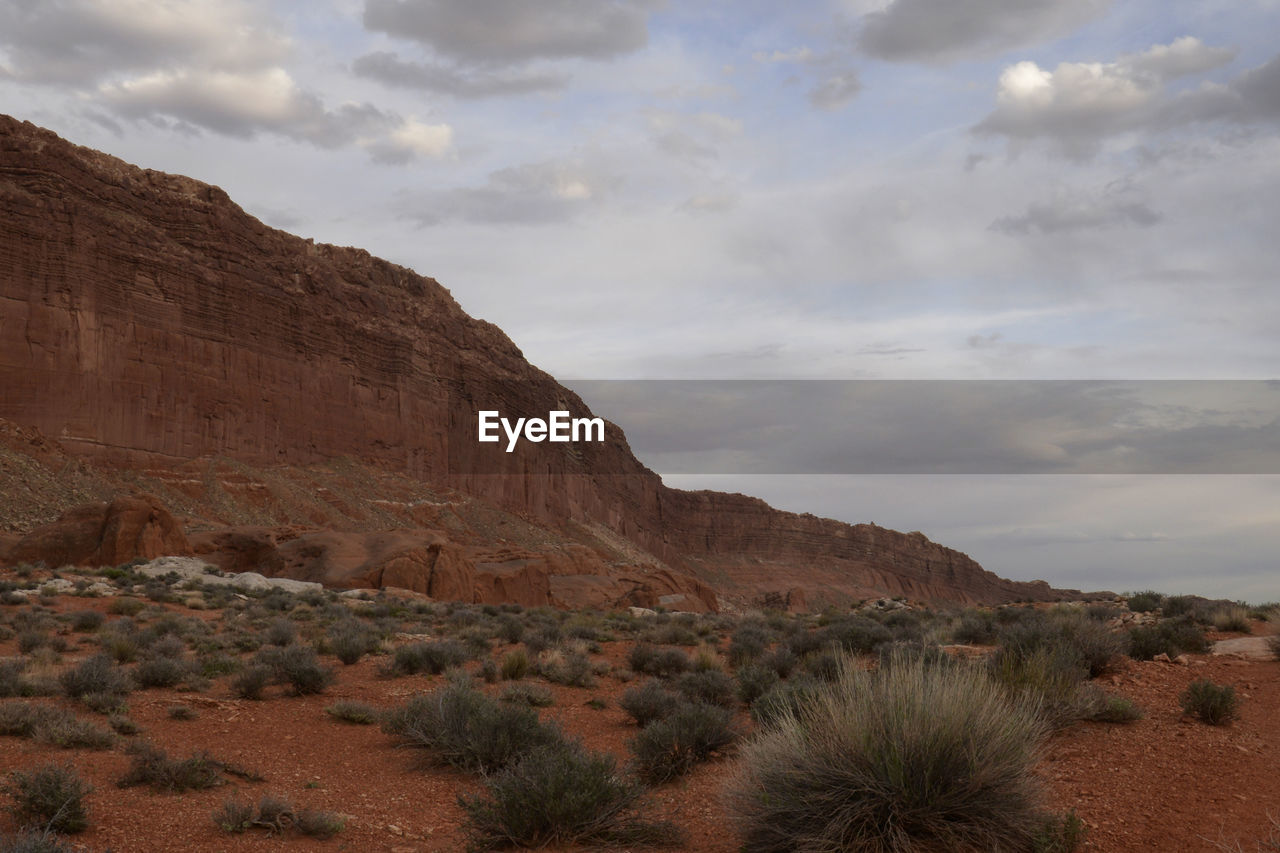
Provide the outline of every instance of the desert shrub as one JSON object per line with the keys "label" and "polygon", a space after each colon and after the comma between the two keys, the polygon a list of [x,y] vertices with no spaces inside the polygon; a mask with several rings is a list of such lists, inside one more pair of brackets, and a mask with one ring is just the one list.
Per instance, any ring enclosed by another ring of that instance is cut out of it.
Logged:
{"label": "desert shrub", "polygon": [[74,612],[71,616],[71,626],[74,631],[86,633],[96,631],[104,624],[104,617],[101,612],[94,610],[82,610]]}
{"label": "desert shrub", "polygon": [[0,703],[0,735],[22,737],[62,748],[79,748],[102,749],[109,748],[115,740],[112,733],[64,709],[50,705],[22,702]]}
{"label": "desert shrub", "polygon": [[1164,599],[1160,607],[1162,615],[1168,618],[1187,616],[1194,618],[1202,611],[1203,600],[1189,595],[1181,595],[1179,596],[1171,596]]}
{"label": "desert shrub", "polygon": [[669,677],[687,671],[690,667],[690,660],[683,651],[673,648],[660,648],[644,643],[638,643],[631,648],[628,658],[629,667],[632,671],[664,677]]}
{"label": "desert shrub", "polygon": [[1115,604],[1104,602],[1097,602],[1086,605],[1085,612],[1086,617],[1098,622],[1106,623],[1121,614],[1121,609]]}
{"label": "desert shrub", "polygon": [[729,808],[741,831],[744,851],[838,850],[962,850],[1028,849],[1040,821],[1039,792],[1032,772],[1043,727],[1032,710],[1006,699],[981,669],[974,667],[932,667],[916,662],[869,674],[846,665],[838,681],[819,690],[797,713],[788,713],[747,747],[741,771],[731,784]]}
{"label": "desert shrub", "polygon": [[268,644],[281,647],[289,646],[297,640],[298,632],[295,624],[287,618],[276,618],[270,622],[263,633],[264,641]]}
{"label": "desert shrub", "polygon": [[415,697],[405,706],[387,715],[383,728],[409,745],[426,749],[433,758],[461,769],[489,773],[510,765],[535,748],[562,741],[562,737],[557,727],[540,721],[536,712],[530,707],[496,701],[464,684],[452,683],[426,694]]}
{"label": "desert shrub", "polygon": [[336,719],[353,724],[364,725],[372,724],[378,721],[380,714],[378,710],[369,704],[355,700],[340,700],[324,708],[325,712]]}
{"label": "desert shrub", "polygon": [[141,688],[165,688],[172,687],[180,683],[192,673],[189,665],[182,661],[169,657],[151,657],[135,666],[132,674],[134,682]]}
{"label": "desert shrub", "polygon": [[654,627],[644,635],[644,640],[655,645],[665,645],[696,646],[699,641],[698,635],[687,627],[675,621],[671,621]]}
{"label": "desert shrub", "polygon": [[735,667],[756,660],[764,654],[772,639],[768,630],[765,626],[755,623],[746,623],[737,628],[731,635],[729,650],[729,662]]}
{"label": "desert shrub", "polygon": [[1268,638],[1267,643],[1269,649],[1277,660],[1280,660],[1280,634],[1274,634]]}
{"label": "desert shrub", "polygon": [[345,819],[340,815],[332,812],[309,809],[303,809],[295,813],[293,820],[293,827],[299,834],[309,837],[326,840],[335,836],[345,828]]}
{"label": "desert shrub", "polygon": [[1034,707],[1046,723],[1053,728],[1061,728],[1082,717],[1080,689],[1088,674],[1071,650],[1063,647],[1044,646],[1028,651],[1017,652],[1001,646],[988,662],[988,669],[995,682],[1004,687],[1010,700]]}
{"label": "desert shrub", "polygon": [[232,678],[231,685],[232,691],[240,698],[254,700],[261,700],[265,689],[271,682],[273,676],[271,668],[264,665],[254,664],[243,669]]}
{"label": "desert shrub", "polygon": [[773,650],[764,654],[759,661],[760,665],[768,668],[775,672],[780,678],[786,678],[794,671],[798,664],[798,659],[794,651],[788,645],[781,645]]}
{"label": "desert shrub", "polygon": [[528,655],[523,649],[515,649],[505,654],[500,665],[500,674],[503,680],[519,680],[528,674],[530,666]]}
{"label": "desert shrub", "polygon": [[29,685],[24,675],[28,662],[24,660],[11,660],[9,661],[0,661],[0,698],[4,698],[29,695]]}
{"label": "desert shrub", "polygon": [[255,828],[265,830],[268,835],[282,835],[291,829],[302,835],[322,839],[331,838],[344,828],[344,820],[334,813],[311,810],[295,810],[291,803],[283,797],[271,794],[263,794],[256,806],[248,801],[231,798],[224,801],[221,807],[213,812],[213,822],[223,831],[232,834],[239,834]]}
{"label": "desert shrub", "polygon": [[144,602],[137,598],[123,597],[116,597],[110,603],[107,608],[108,612],[113,615],[131,617],[136,615],[142,611],[146,606]]}
{"label": "desert shrub", "polygon": [[728,709],[699,702],[687,702],[681,704],[670,714],[645,726],[629,745],[635,756],[635,768],[638,775],[650,784],[658,784],[688,773],[696,763],[709,759],[712,755],[725,749],[735,741],[738,735],[732,721],[732,714]]}
{"label": "desert shrub", "polygon": [[506,643],[515,644],[520,642],[525,632],[524,623],[516,616],[509,614],[504,614],[499,617],[496,627],[496,635]]}
{"label": "desert shrub", "polygon": [[1203,653],[1208,649],[1208,642],[1199,626],[1189,617],[1162,620],[1152,625],[1136,626],[1129,630],[1130,656],[1137,660],[1149,660],[1161,653],[1174,657],[1184,652]]}
{"label": "desert shrub", "polygon": [[1087,833],[1085,825],[1072,809],[1060,815],[1047,814],[1042,816],[1033,836],[1031,848],[1035,853],[1071,853],[1079,848]]}
{"label": "desert shrub", "polygon": [[353,619],[343,619],[331,626],[328,633],[329,648],[343,665],[354,665],[374,647],[375,640],[369,629],[363,624]]}
{"label": "desert shrub", "polygon": [[1047,616],[1039,615],[1027,618],[1000,631],[998,637],[1002,653],[1024,658],[1042,650],[1049,650],[1054,657],[1069,660],[1084,670],[1086,677],[1095,677],[1108,670],[1115,659],[1125,654],[1129,648],[1129,640],[1124,634],[1111,630],[1104,624],[1090,619],[1082,613],[1064,612]]}
{"label": "desert shrub", "polygon": [[12,836],[0,834],[0,853],[75,853],[75,848],[64,842],[54,831],[43,830],[23,830]]}
{"label": "desert shrub", "polygon": [[661,682],[651,680],[642,685],[626,689],[619,701],[619,706],[642,727],[670,715],[681,705],[682,701],[678,695],[665,688]]}
{"label": "desert shrub", "polygon": [[194,709],[187,705],[181,704],[176,704],[168,707],[166,713],[169,718],[176,721],[190,721],[198,718],[198,712]]}
{"label": "desert shrub", "polygon": [[738,698],[746,704],[750,705],[780,682],[778,672],[773,669],[761,664],[748,664],[738,668],[736,673],[737,691]]}
{"label": "desert shrub", "polygon": [[208,789],[225,783],[223,772],[228,766],[204,753],[198,753],[183,759],[171,759],[164,750],[144,742],[131,744],[126,751],[131,757],[131,764],[117,784],[121,788],[145,785],[157,791],[179,792]]}
{"label": "desert shrub", "polygon": [[107,656],[99,654],[86,659],[78,665],[63,672],[58,679],[65,694],[71,698],[79,698],[89,694],[101,694],[124,695],[131,691],[132,685],[127,673],[112,662]]}
{"label": "desert shrub", "polygon": [[387,669],[389,674],[398,676],[424,673],[439,674],[447,670],[461,665],[472,657],[462,644],[452,639],[410,643],[397,648]]}
{"label": "desert shrub", "polygon": [[736,706],[737,687],[733,678],[721,671],[709,670],[685,673],[672,680],[672,686],[681,694],[693,701],[728,707]]}
{"label": "desert shrub", "polygon": [[973,609],[968,609],[963,612],[952,631],[952,639],[954,643],[984,645],[994,643],[997,637],[997,629],[995,616],[993,612]]}
{"label": "desert shrub", "polygon": [[500,697],[500,701],[522,704],[532,707],[548,707],[554,704],[554,696],[550,688],[539,684],[507,684]]}
{"label": "desert shrub", "polygon": [[223,803],[212,815],[214,822],[222,831],[232,834],[243,833],[252,826],[257,813],[254,805],[250,802],[234,798],[227,798]]}
{"label": "desert shrub", "polygon": [[808,676],[802,676],[791,680],[779,683],[756,699],[750,709],[753,720],[762,727],[770,727],[790,715],[798,715],[801,707],[815,696],[820,689],[818,680]]}
{"label": "desert shrub", "polygon": [[83,831],[88,825],[87,809],[84,800],[93,789],[70,766],[46,765],[29,770],[12,772],[2,789],[14,800],[11,808],[16,824],[28,826],[69,834]]}
{"label": "desert shrub", "polygon": [[1235,718],[1240,701],[1231,685],[1217,685],[1205,678],[1192,682],[1180,696],[1180,703],[1184,713],[1193,715],[1204,722],[1214,725],[1224,725]]}
{"label": "desert shrub", "polygon": [[833,651],[820,651],[808,655],[804,660],[804,669],[809,675],[822,681],[833,681],[838,677],[841,666],[841,657]]}
{"label": "desert shrub", "polygon": [[1152,612],[1160,608],[1164,602],[1165,598],[1162,594],[1151,590],[1130,594],[1127,604],[1130,611],[1135,612]]}
{"label": "desert shrub", "polygon": [[1127,723],[1137,721],[1144,716],[1141,708],[1128,698],[1110,695],[1103,695],[1095,702],[1091,703],[1087,719],[1097,722],[1118,723]]}
{"label": "desert shrub", "polygon": [[264,647],[254,656],[255,663],[268,668],[276,682],[290,685],[294,695],[313,695],[323,692],[334,679],[334,672],[320,663],[314,648],[307,645],[295,644],[283,647]]}
{"label": "desert shrub", "polygon": [[484,850],[506,847],[539,848],[550,845],[600,844],[612,847],[674,842],[679,836],[671,825],[646,822],[638,813],[643,791],[617,773],[612,755],[590,753],[577,744],[561,743],[536,749],[502,772],[485,780],[482,792],[472,796],[460,796],[458,802],[466,814],[466,829],[473,849]]}
{"label": "desert shrub", "polygon": [[577,687],[593,687],[595,682],[590,659],[585,655],[573,652],[566,654],[557,649],[548,649],[539,655],[536,668],[540,675],[553,683]]}
{"label": "desert shrub", "polygon": [[848,616],[832,622],[821,631],[825,644],[848,653],[865,654],[872,652],[880,644],[894,639],[892,632],[887,627],[872,619],[862,616]]}
{"label": "desert shrub", "polygon": [[1247,633],[1252,632],[1249,609],[1242,606],[1221,607],[1213,612],[1210,618],[1213,627],[1219,631],[1225,631]]}

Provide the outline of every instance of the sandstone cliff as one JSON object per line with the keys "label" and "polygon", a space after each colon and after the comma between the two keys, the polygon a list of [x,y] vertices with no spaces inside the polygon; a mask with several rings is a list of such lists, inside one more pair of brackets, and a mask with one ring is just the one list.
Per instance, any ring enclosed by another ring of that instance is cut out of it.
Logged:
{"label": "sandstone cliff", "polygon": [[[549,601],[562,574],[597,578],[601,600],[621,599],[640,582],[691,598],[707,599],[699,579],[721,593],[747,600],[762,592],[796,590],[810,599],[900,594],[922,599],[986,602],[1054,597],[1047,585],[1010,582],[992,575],[966,556],[915,535],[780,512],[749,496],[671,490],[635,459],[615,425],[602,445],[523,445],[518,453],[481,457],[471,432],[479,403],[509,411],[588,410],[578,397],[529,363],[499,328],[467,315],[440,283],[356,249],[322,245],[269,228],[243,212],[218,187],[137,167],[75,145],[31,124],[0,116],[0,417],[38,430],[71,455],[104,467],[173,479],[201,460],[229,460],[252,469],[251,480],[347,458],[354,467],[332,496],[341,505],[377,500],[361,489],[388,474],[466,495],[470,513],[489,505],[547,533],[549,543],[494,562],[474,550],[488,543],[501,553],[506,536],[473,524],[466,559],[473,566],[519,563],[521,568],[445,583],[451,594],[500,596],[506,575],[515,587],[541,577]],[[279,552],[279,571],[387,582],[428,590],[452,538],[435,524],[415,526],[416,546],[391,550],[367,538],[390,528],[380,510],[337,505],[343,533],[365,537],[326,545],[349,558],[300,563]],[[260,502],[273,524],[325,524],[281,510],[287,500],[269,495]],[[212,503],[194,522],[230,523]],[[560,584],[562,602],[582,598]]]}

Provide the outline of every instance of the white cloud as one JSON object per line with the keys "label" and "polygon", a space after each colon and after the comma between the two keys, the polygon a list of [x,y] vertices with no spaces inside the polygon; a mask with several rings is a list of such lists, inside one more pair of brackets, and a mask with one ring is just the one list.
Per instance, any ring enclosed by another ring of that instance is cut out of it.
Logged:
{"label": "white cloud", "polygon": [[411,193],[403,195],[397,205],[400,216],[423,225],[436,225],[453,220],[493,224],[546,225],[570,219],[610,196],[621,181],[598,166],[581,159],[567,159],[524,164],[492,172],[483,185],[456,188],[449,190]]}
{"label": "white cloud", "polygon": [[1234,51],[1205,45],[1194,37],[1183,37],[1167,45],[1158,45],[1140,53],[1123,55],[1113,62],[1062,62],[1052,72],[1029,60],[1006,67],[998,80],[996,109],[974,128],[979,132],[1021,139],[1047,137],[1072,157],[1085,157],[1095,152],[1101,140],[1107,136],[1215,117],[1223,113],[1231,93],[1222,87],[1208,86],[1179,95],[1172,94],[1168,85],[1176,79],[1220,67],[1234,59]]}
{"label": "white cloud", "polygon": [[814,53],[807,47],[801,47],[786,51],[775,50],[771,52],[763,51],[758,51],[752,54],[752,59],[757,62],[766,63],[808,63],[815,58]]}
{"label": "white cloud", "polygon": [[816,108],[829,111],[837,110],[843,107],[855,98],[862,88],[860,81],[856,73],[852,71],[845,71],[830,75],[824,79],[808,93],[810,102]]}
{"label": "white cloud", "polygon": [[385,137],[359,140],[360,145],[370,151],[376,161],[384,163],[401,164],[419,157],[438,159],[452,153],[454,142],[454,129],[448,124],[426,124],[410,116]]}

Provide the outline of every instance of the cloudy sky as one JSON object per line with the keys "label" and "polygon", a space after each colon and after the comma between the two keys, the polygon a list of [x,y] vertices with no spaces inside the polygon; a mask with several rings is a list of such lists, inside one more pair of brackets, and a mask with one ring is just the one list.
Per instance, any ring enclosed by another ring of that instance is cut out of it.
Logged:
{"label": "cloudy sky", "polygon": [[[1280,3],[1275,0],[542,0],[319,0],[305,3],[222,0],[0,0],[0,109],[132,162],[213,182],[265,222],[322,241],[359,246],[441,280],[471,313],[501,325],[533,362],[573,385],[573,379],[1264,379],[1276,377],[1280,255]],[[1280,476],[1124,474],[874,475],[679,473],[671,483],[748,491],[789,509],[922,531],[1012,578],[1045,578],[1058,585],[1280,599]],[[1028,443],[998,412],[935,410],[938,427],[954,418],[969,435],[984,423],[1014,446]],[[1275,436],[1274,407],[1250,406],[1255,441]],[[1232,432],[1206,428],[1181,438],[1230,443]]]}

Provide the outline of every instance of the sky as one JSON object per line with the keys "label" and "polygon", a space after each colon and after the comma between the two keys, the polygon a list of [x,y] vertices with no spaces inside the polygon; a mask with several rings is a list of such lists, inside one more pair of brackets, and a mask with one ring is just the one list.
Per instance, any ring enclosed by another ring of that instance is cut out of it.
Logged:
{"label": "sky", "polygon": [[[0,110],[137,164],[213,182],[266,223],[323,242],[358,246],[440,280],[470,313],[500,325],[531,361],[573,387],[580,380],[1274,380],[1280,324],[1280,68],[1278,0],[538,0],[319,0],[303,3],[226,0],[0,0]],[[672,486],[740,490],[787,509],[923,532],[1005,576],[1076,588],[1184,592],[1259,601],[1280,599],[1280,475],[1187,470],[1036,472],[821,474],[804,467],[767,474],[708,465],[666,470]],[[1054,419],[1050,452],[1061,451],[1064,419],[1099,429],[1124,414],[1043,394],[1045,418],[943,406],[926,415],[942,433],[951,424],[998,450],[1028,446],[1021,424]],[[1247,428],[1256,444],[1277,437],[1276,407],[1259,391],[1225,418],[1211,399],[1191,408],[1177,441],[1218,455]],[[920,450],[921,430],[904,422],[901,457]],[[659,441],[637,450],[661,473],[664,448]],[[863,421],[854,412],[842,434],[855,444]]]}

